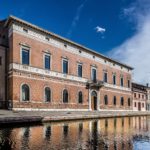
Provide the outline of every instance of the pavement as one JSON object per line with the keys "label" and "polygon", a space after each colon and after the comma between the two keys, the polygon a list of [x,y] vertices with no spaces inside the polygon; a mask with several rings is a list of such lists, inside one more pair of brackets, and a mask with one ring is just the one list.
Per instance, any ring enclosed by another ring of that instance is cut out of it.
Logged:
{"label": "pavement", "polygon": [[116,117],[135,116],[141,116],[150,115],[150,112],[127,111],[80,111],[82,112],[76,111],[18,111],[4,110],[0,110],[0,125],[9,124],[28,123],[33,123],[40,122],[38,123],[47,122],[57,121],[74,120],[93,119],[107,118]]}

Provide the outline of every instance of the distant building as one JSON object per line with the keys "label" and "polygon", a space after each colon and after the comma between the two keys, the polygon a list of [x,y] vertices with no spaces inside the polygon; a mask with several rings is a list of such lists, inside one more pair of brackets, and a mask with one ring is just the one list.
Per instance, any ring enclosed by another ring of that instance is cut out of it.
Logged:
{"label": "distant building", "polygon": [[135,83],[132,83],[132,88],[133,102],[133,110],[138,111],[146,111],[147,96],[147,87],[143,85]]}
{"label": "distant building", "polygon": [[150,111],[150,88],[147,83],[147,111]]}
{"label": "distant building", "polygon": [[[15,110],[44,110],[48,111],[71,110],[77,111],[92,110],[132,110],[132,105],[131,76],[133,68],[125,64],[119,62],[78,44],[41,28],[25,21],[12,16],[11,16],[5,20],[0,22],[0,62],[1,60],[0,69],[0,100],[1,106],[4,105],[8,108]],[[145,107],[144,99],[142,105],[140,108],[142,111]]]}

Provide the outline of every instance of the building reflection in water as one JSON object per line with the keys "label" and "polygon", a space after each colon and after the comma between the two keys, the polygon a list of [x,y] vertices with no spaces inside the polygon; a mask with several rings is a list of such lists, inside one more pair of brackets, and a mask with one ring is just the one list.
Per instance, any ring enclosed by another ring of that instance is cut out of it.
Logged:
{"label": "building reflection in water", "polygon": [[134,117],[114,118],[108,119],[92,120],[82,121],[66,122],[52,123],[48,123],[38,126],[25,127],[9,129],[0,129],[0,136],[2,137],[9,136],[10,139],[16,143],[15,150],[26,149],[47,149],[45,150],[52,149],[73,149],[100,150],[98,149],[105,150],[130,150],[135,149],[136,144],[141,140],[150,141],[150,117],[140,116],[142,117]]}

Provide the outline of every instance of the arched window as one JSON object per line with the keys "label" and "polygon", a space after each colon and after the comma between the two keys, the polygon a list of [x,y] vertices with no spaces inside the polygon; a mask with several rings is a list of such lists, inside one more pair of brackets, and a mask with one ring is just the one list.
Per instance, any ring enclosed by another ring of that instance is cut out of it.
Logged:
{"label": "arched window", "polygon": [[116,96],[114,96],[113,100],[113,104],[116,105]]}
{"label": "arched window", "polygon": [[63,92],[63,103],[68,103],[68,91],[65,89]]}
{"label": "arched window", "polygon": [[22,91],[22,101],[29,101],[30,97],[30,90],[28,85],[27,84],[23,84],[21,89]]}
{"label": "arched window", "polygon": [[83,95],[81,91],[78,93],[78,103],[82,103],[83,101]]}
{"label": "arched window", "polygon": [[108,96],[106,94],[104,97],[104,104],[107,105],[108,103]]}
{"label": "arched window", "polygon": [[131,106],[131,101],[129,97],[128,100],[128,106]]}
{"label": "arched window", "polygon": [[45,90],[44,99],[45,97],[45,102],[50,102],[51,100],[51,91],[49,87],[46,87]]}
{"label": "arched window", "polygon": [[124,99],[125,98],[121,97],[121,104],[123,107],[124,103]]}

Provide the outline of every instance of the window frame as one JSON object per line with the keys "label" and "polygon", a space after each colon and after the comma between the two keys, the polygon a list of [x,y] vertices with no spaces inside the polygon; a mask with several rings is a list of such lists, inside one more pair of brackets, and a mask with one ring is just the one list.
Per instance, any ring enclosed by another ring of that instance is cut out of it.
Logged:
{"label": "window frame", "polygon": [[104,95],[104,105],[108,105],[108,95]]}
{"label": "window frame", "polygon": [[[46,86],[45,88],[44,86],[44,102],[46,103],[50,103],[52,100],[52,92],[50,87]],[[50,92],[50,100],[48,102],[46,99],[46,95],[45,97],[46,93],[46,88],[48,88]]]}
{"label": "window frame", "polygon": [[[51,66],[51,54],[47,53],[44,53],[43,58],[43,65],[45,70],[51,70],[52,69]],[[50,59],[49,64],[50,68],[46,68],[46,65],[45,60],[46,56],[49,56]]]}
{"label": "window frame", "polygon": [[2,56],[0,56],[0,65],[1,67],[3,63],[2,62]]}
{"label": "window frame", "polygon": [[[68,104],[69,102],[69,93],[67,89],[64,89],[62,92],[62,100],[63,104]],[[68,98],[67,96],[67,101],[65,103],[64,98],[64,91],[67,91],[68,96],[67,94]]]}
{"label": "window frame", "polygon": [[[97,68],[95,67],[91,67],[91,79],[92,81],[96,81],[97,80]],[[94,80],[93,75],[93,70],[95,70],[96,72],[96,78]]]}
{"label": "window frame", "polygon": [[[31,64],[31,51],[30,47],[22,46],[21,45],[20,54],[20,61],[22,65],[30,66]],[[29,61],[28,59],[29,63],[30,64],[23,64],[23,56],[22,58],[23,54],[22,52],[24,51],[28,51],[29,53]]]}
{"label": "window frame", "polygon": [[128,88],[131,88],[131,82],[128,78]]}
{"label": "window frame", "polygon": [[[64,58],[62,60],[62,73],[65,74],[69,74],[69,63],[68,59]],[[68,62],[67,63],[67,73],[64,72],[64,61]]]}
{"label": "window frame", "polygon": [[[116,76],[117,75],[113,74],[113,85],[116,85]],[[115,78],[115,83],[114,80],[114,76]]]}
{"label": "window frame", "polygon": [[[78,104],[83,104],[83,93],[84,92],[80,91],[78,93]],[[80,94],[79,96],[80,92],[82,95],[82,101],[80,103]]]}
{"label": "window frame", "polygon": [[116,107],[117,103],[117,97],[115,95],[113,98],[113,105],[115,105]]}
{"label": "window frame", "polygon": [[[30,84],[24,83],[22,83],[20,87],[20,101],[23,102],[30,102],[31,100],[31,89],[29,85]],[[23,90],[22,90],[24,85],[27,85],[29,91],[28,95],[29,93],[29,100],[23,100],[23,96],[22,98],[23,94]]]}
{"label": "window frame", "polygon": [[[80,63],[77,64],[77,69],[78,77],[82,78],[83,76],[83,65]],[[82,72],[81,70],[81,77],[79,74],[79,66],[81,66],[82,70],[81,68]]]}
{"label": "window frame", "polygon": [[131,105],[131,98],[128,98],[128,107],[132,106]]}
{"label": "window frame", "polygon": [[124,97],[121,97],[120,100],[120,105],[123,106],[124,106]]}
{"label": "window frame", "polygon": [[120,77],[120,86],[123,87],[124,87],[124,77]]}
{"label": "window frame", "polygon": [[108,83],[108,73],[104,71],[103,74],[103,81],[106,83]]}

